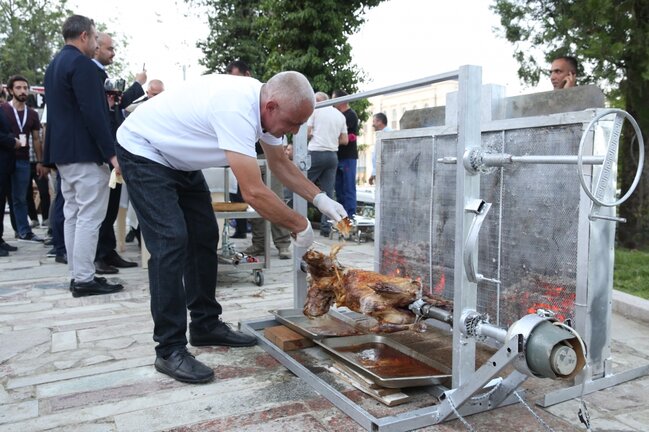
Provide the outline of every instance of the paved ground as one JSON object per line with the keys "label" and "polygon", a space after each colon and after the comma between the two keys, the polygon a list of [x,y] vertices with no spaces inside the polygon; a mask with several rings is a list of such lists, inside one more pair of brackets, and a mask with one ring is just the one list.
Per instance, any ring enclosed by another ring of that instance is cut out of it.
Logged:
{"label": "paved ground", "polygon": [[[211,384],[195,386],[182,384],[156,372],[152,366],[154,357],[146,272],[140,268],[127,269],[118,275],[127,288],[119,294],[74,299],[69,293],[66,267],[45,256],[47,249],[38,244],[11,242],[21,249],[0,261],[0,431],[32,431],[43,430],[92,432],[123,431],[358,431],[359,426],[258,347],[238,349],[216,348],[190,348],[200,360],[213,367],[217,378]],[[231,322],[268,315],[268,309],[292,307],[292,261],[280,261],[273,249],[272,269],[265,271],[265,286],[257,287],[249,273],[221,273],[217,295],[225,310],[224,319]],[[649,431],[649,378],[643,378],[585,397],[591,412],[593,431]],[[645,323],[616,314],[613,324],[615,365],[623,368],[649,362],[649,336]],[[466,418],[472,427],[481,431],[532,431],[544,429],[521,404]],[[576,419],[577,402],[570,401],[545,410],[535,407],[535,411],[556,431],[585,430]],[[349,244],[340,258],[354,267],[372,268],[373,244]],[[383,415],[394,413],[346,384],[335,382],[335,386],[364,408]],[[532,400],[555,383],[531,379],[526,382],[528,400]],[[452,421],[424,430],[435,431],[454,431],[467,430],[461,422]],[[125,257],[138,259],[137,247],[129,243]],[[624,306],[623,300],[616,302],[616,309],[628,314],[632,308]],[[428,400],[419,402],[422,407],[434,402]],[[636,309],[639,302],[627,299]]]}

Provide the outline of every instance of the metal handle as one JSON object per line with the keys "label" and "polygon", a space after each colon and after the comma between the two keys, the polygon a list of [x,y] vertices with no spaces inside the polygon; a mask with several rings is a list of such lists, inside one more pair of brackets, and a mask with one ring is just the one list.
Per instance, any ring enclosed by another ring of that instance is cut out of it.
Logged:
{"label": "metal handle", "polygon": [[[579,146],[577,165],[580,183],[584,191],[594,204],[600,206],[609,207],[618,206],[627,200],[637,187],[641,176],[644,162],[644,143],[641,131],[636,121],[630,114],[623,110],[617,109],[609,109],[602,112],[593,118],[582,135]],[[623,197],[616,201],[610,202],[604,202],[603,199],[610,182],[610,178],[613,173],[613,167],[616,162],[618,146],[624,118],[628,119],[635,131],[638,140],[639,156],[638,168],[632,184],[629,189]],[[615,113],[615,120],[607,146],[603,166],[595,186],[595,193],[591,191],[585,181],[583,168],[584,162],[583,151],[587,136],[596,123],[604,117]]]}
{"label": "metal handle", "polygon": [[478,273],[474,263],[474,255],[478,249],[479,232],[486,216],[490,209],[492,204],[479,199],[475,199],[468,202],[465,211],[475,213],[474,217],[468,232],[464,250],[464,265],[467,278],[470,282],[476,283],[480,281],[487,281],[495,283],[500,283],[500,281],[495,279],[486,278],[482,275]]}

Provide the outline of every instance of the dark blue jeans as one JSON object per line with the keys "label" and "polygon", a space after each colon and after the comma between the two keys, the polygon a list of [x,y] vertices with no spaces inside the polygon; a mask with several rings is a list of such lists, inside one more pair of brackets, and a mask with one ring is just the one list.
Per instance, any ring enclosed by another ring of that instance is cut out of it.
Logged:
{"label": "dark blue jeans", "polygon": [[211,195],[201,171],[178,171],[130,153],[118,145],[116,151],[124,180],[128,186],[129,196],[139,221],[143,238],[151,256],[148,265],[152,315],[154,323],[154,339],[158,344],[155,349],[159,356],[166,356],[178,348],[186,346],[187,308],[190,312],[190,332],[209,332],[217,325],[222,308],[215,298],[217,278],[217,246],[219,238],[218,226],[211,204]]}
{"label": "dark blue jeans", "polygon": [[357,200],[356,197],[356,181],[357,159],[344,159],[338,161],[338,166],[336,174],[336,179],[335,188],[337,201],[343,206],[350,217],[356,213]]}

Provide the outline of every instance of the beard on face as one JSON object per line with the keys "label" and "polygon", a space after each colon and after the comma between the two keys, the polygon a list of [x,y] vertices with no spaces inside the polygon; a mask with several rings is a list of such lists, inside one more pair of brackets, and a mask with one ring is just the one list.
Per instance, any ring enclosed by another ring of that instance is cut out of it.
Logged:
{"label": "beard on face", "polygon": [[17,100],[21,102],[25,102],[28,98],[28,95],[26,94],[21,94],[19,95],[14,95],[13,97]]}

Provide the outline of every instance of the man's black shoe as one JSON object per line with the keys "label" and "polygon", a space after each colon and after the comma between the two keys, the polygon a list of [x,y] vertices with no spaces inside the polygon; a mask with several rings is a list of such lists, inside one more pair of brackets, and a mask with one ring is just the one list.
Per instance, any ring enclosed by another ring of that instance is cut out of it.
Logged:
{"label": "man's black shoe", "polygon": [[214,377],[214,373],[212,369],[195,359],[193,355],[188,352],[185,347],[173,352],[166,358],[157,356],[154,365],[156,370],[182,382],[198,384],[199,383],[205,383],[211,381]]}
{"label": "man's black shoe", "polygon": [[136,237],[136,232],[134,228],[131,228],[125,237],[125,241],[126,243],[130,243],[133,242]]}
{"label": "man's black shoe", "polygon": [[98,274],[115,274],[119,272],[119,270],[115,267],[106,263],[106,262],[102,260],[98,260],[94,262],[95,268],[95,272]]}
{"label": "man's black shoe", "polygon": [[55,262],[63,264],[67,264],[68,262],[67,258],[67,254],[62,254],[64,255],[56,255],[55,260]]}
{"label": "man's black shoe", "polygon": [[100,295],[114,293],[122,290],[124,285],[118,284],[111,284],[107,282],[105,278],[96,278],[91,281],[80,283],[76,282],[72,282],[72,293],[73,297],[89,296],[94,295]]}
{"label": "man's black shoe", "polygon": [[209,332],[205,333],[192,332],[190,329],[190,334],[189,341],[192,346],[217,346],[240,347],[244,347],[253,346],[257,344],[256,338],[238,331],[233,330],[226,324],[220,321],[217,326],[217,327]]}
{"label": "man's black shoe", "polygon": [[108,265],[118,268],[126,268],[137,267],[137,263],[125,260],[114,251],[103,259],[103,262]]}
{"label": "man's black shoe", "polygon": [[53,238],[49,237],[51,238],[46,239],[44,242],[44,246],[52,246],[53,244]]}
{"label": "man's black shoe", "polygon": [[243,239],[247,238],[247,233],[243,232],[244,233],[239,233],[235,232],[235,234],[231,235],[230,238]]}
{"label": "man's black shoe", "polygon": [[17,251],[18,249],[17,247],[10,245],[7,243],[3,241],[0,241],[0,249],[4,250],[8,252]]}

